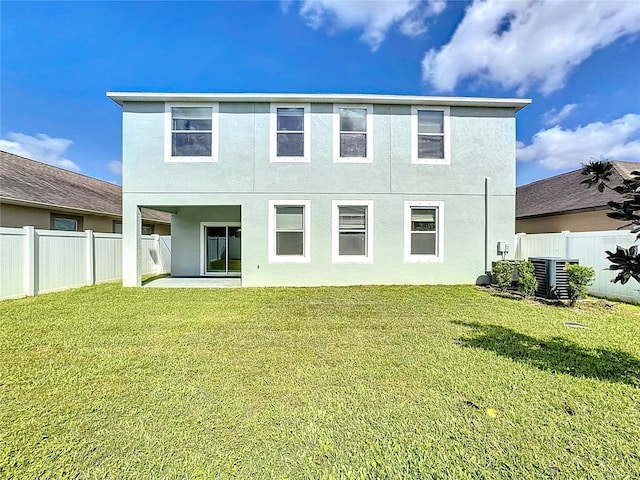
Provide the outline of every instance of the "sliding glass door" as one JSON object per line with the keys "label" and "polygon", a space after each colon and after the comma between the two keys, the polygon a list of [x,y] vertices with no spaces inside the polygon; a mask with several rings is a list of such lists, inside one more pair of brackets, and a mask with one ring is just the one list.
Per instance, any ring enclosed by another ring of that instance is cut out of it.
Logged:
{"label": "sliding glass door", "polygon": [[220,275],[239,276],[241,272],[241,230],[240,226],[220,226],[204,225],[204,269],[205,275]]}

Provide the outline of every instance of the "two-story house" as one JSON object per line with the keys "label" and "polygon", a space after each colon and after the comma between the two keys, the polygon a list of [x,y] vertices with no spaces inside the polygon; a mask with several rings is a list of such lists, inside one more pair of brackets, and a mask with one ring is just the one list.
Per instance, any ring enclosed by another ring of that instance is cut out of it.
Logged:
{"label": "two-story house", "polygon": [[241,276],[243,286],[386,284],[430,284],[475,283],[498,257],[496,244],[513,239],[515,215],[515,114],[531,100],[382,95],[318,94],[107,93],[123,110],[123,285],[140,286],[140,209],[145,207],[172,213],[172,252],[171,271],[173,276]]}

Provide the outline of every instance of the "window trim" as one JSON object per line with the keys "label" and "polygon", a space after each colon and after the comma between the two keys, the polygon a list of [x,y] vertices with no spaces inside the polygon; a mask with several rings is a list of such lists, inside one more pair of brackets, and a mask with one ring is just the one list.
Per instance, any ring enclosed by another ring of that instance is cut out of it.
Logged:
{"label": "window trim", "polygon": [[[218,117],[219,111],[219,103],[183,103],[165,102],[165,131],[164,154],[164,162],[169,163],[214,163],[218,162],[218,151],[219,121]],[[212,109],[211,128],[211,136],[212,140],[211,151],[211,156],[172,156],[172,107],[206,107]]]}
{"label": "window trim", "polygon": [[[63,213],[51,212],[50,217],[50,229],[57,231],[69,231],[82,232],[84,225],[83,226],[84,217],[75,215],[67,214]],[[61,230],[55,229],[55,220],[56,218],[68,220],[74,220],[76,223],[76,230]]]}
{"label": "window trim", "polygon": [[[310,200],[268,200],[268,255],[269,263],[310,263],[311,256],[310,253]],[[276,255],[276,206],[301,206],[304,208],[303,221],[303,255]]]}
{"label": "window trim", "polygon": [[[298,104],[270,104],[270,163],[308,163],[311,161],[310,150],[310,117],[310,103],[302,103]],[[304,124],[303,135],[303,156],[277,156],[277,108],[303,108],[303,120]]]}
{"label": "window trim", "polygon": [[[333,104],[333,153],[334,163],[373,163],[373,104]],[[366,109],[366,140],[367,157],[340,157],[340,136],[341,132],[340,125],[340,108],[355,108]]]}
{"label": "window trim", "polygon": [[[444,202],[440,201],[404,201],[404,251],[405,263],[444,263]],[[437,208],[436,255],[417,255],[411,254],[411,207],[430,207]]]}
{"label": "window trim", "polygon": [[[373,235],[374,231],[373,218],[373,201],[369,200],[332,200],[332,263],[373,263]],[[367,206],[365,221],[366,245],[366,255],[339,255],[339,207],[343,206]]]}
{"label": "window trim", "polygon": [[[414,105],[411,109],[411,146],[412,164],[441,165],[450,165],[451,160],[450,141],[450,106],[434,106],[424,105],[418,106]],[[418,110],[443,111],[443,132],[444,142],[443,146],[444,150],[444,158],[418,158]]]}

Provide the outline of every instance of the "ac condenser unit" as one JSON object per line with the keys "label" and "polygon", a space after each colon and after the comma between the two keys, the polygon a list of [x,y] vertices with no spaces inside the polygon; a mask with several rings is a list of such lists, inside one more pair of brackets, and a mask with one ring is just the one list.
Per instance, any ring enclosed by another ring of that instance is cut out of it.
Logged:
{"label": "ac condenser unit", "polygon": [[555,257],[532,257],[528,259],[534,265],[534,274],[538,282],[538,288],[535,295],[544,298],[565,300],[569,299],[567,287],[567,274],[565,266],[567,263],[572,264],[578,264],[580,260]]}

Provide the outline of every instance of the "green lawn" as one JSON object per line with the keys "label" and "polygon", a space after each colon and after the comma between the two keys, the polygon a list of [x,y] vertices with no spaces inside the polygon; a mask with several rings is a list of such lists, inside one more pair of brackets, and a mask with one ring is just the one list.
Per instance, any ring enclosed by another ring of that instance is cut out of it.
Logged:
{"label": "green lawn", "polygon": [[[456,286],[265,289],[126,289],[110,284],[0,303],[0,478],[294,478],[609,479],[640,478],[640,307],[592,300],[574,309],[501,298],[474,287]],[[586,323],[588,329],[567,327],[566,322]],[[492,419],[485,410],[496,409],[500,416]]]}
{"label": "green lawn", "polygon": [[[216,271],[220,272],[220,271],[224,272],[227,268],[225,259],[220,259],[216,260],[209,260],[209,271]],[[241,259],[229,259],[229,271],[234,272],[241,272]]]}

